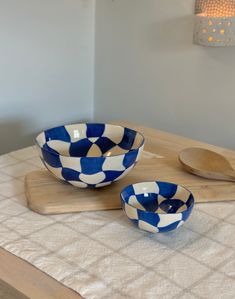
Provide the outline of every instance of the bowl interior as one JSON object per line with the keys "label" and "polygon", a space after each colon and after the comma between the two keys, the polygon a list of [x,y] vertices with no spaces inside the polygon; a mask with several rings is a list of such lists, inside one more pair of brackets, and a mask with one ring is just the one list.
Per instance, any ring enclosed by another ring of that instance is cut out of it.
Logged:
{"label": "bowl interior", "polygon": [[185,211],[194,204],[194,200],[193,196],[190,191],[178,185],[170,183],[160,182],[145,182],[147,183],[142,183],[131,185],[122,191],[121,196],[124,202],[135,208],[143,211],[161,214],[171,214],[180,213]]}
{"label": "bowl interior", "polygon": [[114,156],[123,154],[129,152],[130,150],[137,149],[143,144],[144,138],[141,134],[131,129],[119,126],[106,124],[76,124],[72,125],[62,126],[44,131],[36,138],[37,142],[40,147],[63,156],[80,157],[91,157]]}

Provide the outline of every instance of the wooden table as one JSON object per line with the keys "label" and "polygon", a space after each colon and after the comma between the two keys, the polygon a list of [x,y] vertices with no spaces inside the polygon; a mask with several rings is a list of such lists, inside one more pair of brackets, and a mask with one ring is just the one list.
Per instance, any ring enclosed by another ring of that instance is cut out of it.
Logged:
{"label": "wooden table", "polygon": [[78,294],[55,280],[28,263],[8,252],[0,248],[0,299],[68,299],[81,299],[82,297]]}
{"label": "wooden table", "polygon": [[[66,287],[28,263],[4,250],[0,248],[0,298],[8,299],[12,298],[23,299],[31,298],[29,299],[77,299],[82,298],[79,294]],[[231,160],[232,164],[235,164],[235,152],[222,148],[217,147],[193,140],[153,129],[142,127],[128,123],[122,122],[114,122],[116,123],[135,128],[143,132],[145,136],[153,141],[153,134],[154,136],[154,142],[157,144],[159,136],[163,140],[161,143],[169,144],[169,140],[175,139],[176,147],[176,151],[180,148],[184,147],[197,146],[206,147],[219,152],[227,156]],[[151,151],[147,144],[147,150]]]}

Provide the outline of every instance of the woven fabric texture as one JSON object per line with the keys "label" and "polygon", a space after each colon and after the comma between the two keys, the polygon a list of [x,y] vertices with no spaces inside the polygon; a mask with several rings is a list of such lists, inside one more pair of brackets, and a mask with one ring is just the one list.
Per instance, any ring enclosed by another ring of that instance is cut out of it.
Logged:
{"label": "woven fabric texture", "polygon": [[[141,299],[172,298],[191,299],[195,298],[228,299],[235,299],[235,202],[199,204],[195,206],[191,218],[176,231],[165,234],[151,234],[141,231],[134,227],[121,210],[112,211],[89,212],[51,216],[43,216],[30,211],[26,206],[24,190],[24,176],[29,172],[43,167],[34,147],[32,147],[0,156],[0,246],[19,257],[27,261],[68,287],[80,293],[86,299],[113,299],[134,298]],[[151,155],[144,153],[150,160]]]}

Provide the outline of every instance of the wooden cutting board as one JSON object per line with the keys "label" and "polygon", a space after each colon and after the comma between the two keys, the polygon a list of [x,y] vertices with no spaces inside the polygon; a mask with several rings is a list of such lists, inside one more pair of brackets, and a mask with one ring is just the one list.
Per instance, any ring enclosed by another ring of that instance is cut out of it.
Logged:
{"label": "wooden cutting board", "polygon": [[137,130],[143,133],[146,138],[146,145],[142,158],[134,169],[123,179],[104,188],[92,190],[90,189],[79,189],[55,179],[47,170],[36,171],[31,173],[26,176],[25,183],[26,194],[29,208],[41,214],[53,214],[83,211],[118,209],[120,208],[120,191],[126,186],[135,182],[158,180],[172,182],[183,185],[191,190],[195,197],[196,202],[206,202],[235,200],[235,183],[204,179],[185,172],[178,160],[178,155],[181,150],[187,147],[196,146],[207,148],[218,152],[227,157],[233,166],[235,166],[235,152],[225,149],[161,131],[140,126],[124,122],[114,122]]}

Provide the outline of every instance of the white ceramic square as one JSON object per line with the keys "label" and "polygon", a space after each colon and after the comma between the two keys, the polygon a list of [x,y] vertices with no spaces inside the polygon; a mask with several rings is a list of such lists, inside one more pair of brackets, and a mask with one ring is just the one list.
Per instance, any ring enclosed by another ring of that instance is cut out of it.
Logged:
{"label": "white ceramic square", "polygon": [[115,143],[118,144],[121,142],[124,134],[124,128],[120,126],[121,127],[116,127],[114,131],[112,125],[107,124],[105,125],[105,129],[103,135],[103,136],[107,137]]}
{"label": "white ceramic square", "polygon": [[[60,156],[60,160],[63,167],[66,168],[72,169],[78,171],[76,172],[80,172],[82,171],[81,166],[81,162],[80,162],[81,160],[77,158],[78,159],[72,159],[68,156]],[[52,172],[54,169],[55,168],[52,168]]]}
{"label": "white ceramic square", "polygon": [[66,125],[65,128],[70,136],[71,140],[71,142],[77,142],[79,138],[80,139],[86,138],[86,136],[87,128],[85,124],[76,124],[72,125]]}
{"label": "white ceramic square", "polygon": [[63,247],[62,249],[57,252],[58,255],[63,257],[76,265],[84,268],[85,267],[91,264],[112,252],[111,250],[95,241],[85,236],[77,235],[76,242],[73,243]]}
{"label": "white ceramic square", "polygon": [[43,244],[44,247],[50,250],[56,251],[57,250],[68,244],[72,243],[77,240],[80,236],[80,234],[65,226],[59,223],[53,223],[55,224],[46,227],[34,233],[30,236],[30,239],[40,244]]}
{"label": "white ceramic square", "polygon": [[137,209],[131,206],[132,205],[125,204],[125,212],[128,218],[132,220],[138,220],[138,213]]}
{"label": "white ceramic square", "polygon": [[119,254],[120,253],[115,253],[110,255],[88,268],[90,274],[94,274],[102,280],[107,284],[119,289],[119,288],[123,289],[123,283],[128,283],[128,281],[132,281],[135,277],[140,277],[138,276],[146,274],[146,269],[132,261],[128,258]]}
{"label": "white ceramic square", "polygon": [[122,225],[117,222],[113,222],[109,224],[108,224],[92,234],[91,233],[91,237],[110,247],[114,249],[119,249],[135,241],[144,235],[138,231],[139,230],[135,228],[127,230],[125,226]]}
{"label": "white ceramic square", "polygon": [[152,233],[158,233],[159,231],[159,229],[157,227],[150,224],[144,221],[140,220],[138,220],[138,225],[139,229]]}
{"label": "white ceramic square", "polygon": [[124,167],[123,162],[123,161],[125,157],[124,155],[120,155],[112,157],[112,159],[106,159],[103,164],[102,169],[104,171],[113,171],[111,170],[115,169],[115,171],[125,171],[126,168]]}
{"label": "white ceramic square", "polygon": [[210,272],[210,270],[206,267],[202,265],[194,260],[180,253],[175,253],[175,255],[170,257],[170,258],[161,263],[156,265],[155,270],[161,274],[165,277],[167,277],[171,279],[176,283],[184,288],[188,288],[189,287],[197,281],[204,277],[206,274]]}
{"label": "white ceramic square", "polygon": [[151,193],[159,193],[159,189],[158,185],[154,182],[144,182],[142,183],[134,184],[133,186],[135,194],[137,195],[142,194],[146,193],[144,192]]}

